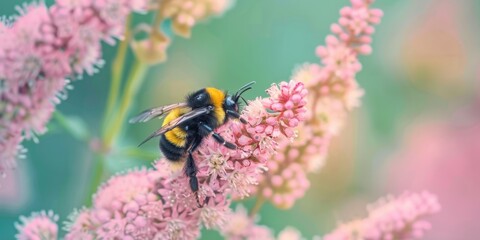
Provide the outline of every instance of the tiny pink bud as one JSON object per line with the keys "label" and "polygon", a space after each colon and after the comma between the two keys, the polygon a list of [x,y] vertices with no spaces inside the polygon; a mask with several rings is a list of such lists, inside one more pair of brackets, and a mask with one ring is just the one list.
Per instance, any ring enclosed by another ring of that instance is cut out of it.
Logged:
{"label": "tiny pink bud", "polygon": [[374,33],[375,32],[375,28],[371,26],[369,26],[364,29],[365,34],[369,34],[370,35]]}
{"label": "tiny pink bud", "polygon": [[291,179],[293,175],[293,171],[289,168],[285,169],[282,173],[282,176],[286,179]]}
{"label": "tiny pink bud", "polygon": [[137,227],[142,227],[147,225],[147,219],[146,221],[145,217],[141,216],[139,216],[135,218],[134,223]]}
{"label": "tiny pink bud", "polygon": [[278,187],[282,185],[283,184],[283,180],[281,176],[277,175],[275,175],[271,177],[271,181],[273,186]]}
{"label": "tiny pink bud", "polygon": [[364,36],[362,36],[359,38],[360,42],[366,44],[370,44],[372,42],[372,38],[370,36],[366,35]]}
{"label": "tiny pink bud", "polygon": [[266,128],[262,125],[259,125],[255,127],[255,131],[258,133],[262,133],[265,129]]}
{"label": "tiny pink bud", "polygon": [[369,12],[371,15],[376,17],[380,18],[384,15],[382,10],[380,9],[371,9]]}
{"label": "tiny pink bud", "polygon": [[272,105],[271,108],[273,111],[277,111],[278,112],[283,111],[283,109],[284,109],[282,104],[280,103],[276,103]]}
{"label": "tiny pink bud", "polygon": [[291,119],[290,119],[288,123],[289,127],[294,127],[298,126],[299,122],[297,119],[293,118]]}
{"label": "tiny pink bud", "polygon": [[273,192],[271,188],[267,187],[265,189],[264,187],[262,194],[263,192],[263,196],[268,198],[272,196]]}
{"label": "tiny pink bud", "polygon": [[319,46],[316,48],[316,52],[317,56],[322,57],[328,56],[328,50],[323,46]]}
{"label": "tiny pink bud", "polygon": [[343,29],[337,24],[332,24],[330,28],[333,33],[338,34],[342,33],[343,31]]}
{"label": "tiny pink bud", "polygon": [[275,125],[277,122],[277,118],[275,117],[269,117],[266,119],[266,123],[270,125]]}
{"label": "tiny pink bud", "polygon": [[241,135],[243,136],[239,136],[241,137],[237,140],[239,144],[243,146],[246,145],[250,144],[252,141],[252,139],[244,135]]}
{"label": "tiny pink bud", "polygon": [[371,46],[366,44],[363,45],[358,48],[358,52],[361,54],[366,55],[371,54],[372,50]]}
{"label": "tiny pink bud", "polygon": [[284,105],[284,107],[288,110],[292,109],[294,107],[294,103],[293,102],[289,100],[290,101],[287,101]]}
{"label": "tiny pink bud", "polygon": [[338,39],[334,36],[333,35],[329,35],[326,37],[326,41],[327,45],[337,45],[339,43]]}
{"label": "tiny pink bud", "polygon": [[298,104],[299,102],[302,98],[299,94],[294,94],[291,98],[291,99],[294,104]]}
{"label": "tiny pink bud", "polygon": [[134,201],[132,201],[130,202],[124,206],[123,211],[125,213],[130,211],[133,212],[137,212],[139,209],[139,205]]}
{"label": "tiny pink bud", "polygon": [[365,6],[364,0],[351,0],[351,3],[354,8],[360,8]]}
{"label": "tiny pink bud", "polygon": [[351,14],[352,10],[351,8],[347,6],[348,7],[343,7],[340,11],[340,15],[345,16],[343,17],[348,16]]}
{"label": "tiny pink bud", "polygon": [[347,26],[349,23],[350,22],[349,19],[345,18],[346,17],[341,17],[339,20],[339,24],[343,26]]}
{"label": "tiny pink bud", "polygon": [[283,116],[287,118],[291,118],[294,117],[294,114],[292,110],[288,110],[284,112],[283,115]]}
{"label": "tiny pink bud", "polygon": [[285,131],[284,132],[287,137],[293,137],[294,135],[294,131],[292,129],[288,128],[287,128],[283,130]]}
{"label": "tiny pink bud", "polygon": [[271,134],[272,134],[274,129],[272,125],[271,127],[270,125],[265,128],[265,133],[270,135]]}

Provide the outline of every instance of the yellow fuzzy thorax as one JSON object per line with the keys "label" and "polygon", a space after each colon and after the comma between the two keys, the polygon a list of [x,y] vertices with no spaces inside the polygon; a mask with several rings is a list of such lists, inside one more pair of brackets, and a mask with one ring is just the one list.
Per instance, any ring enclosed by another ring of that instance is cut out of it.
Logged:
{"label": "yellow fuzzy thorax", "polygon": [[214,107],[214,113],[219,125],[223,124],[225,119],[225,111],[223,108],[223,103],[225,99],[225,93],[221,90],[215,88],[209,87],[205,89],[209,95],[212,103]]}
{"label": "yellow fuzzy thorax", "polygon": [[[168,141],[178,147],[184,147],[186,143],[186,138],[187,134],[184,130],[179,127],[175,127],[175,128],[165,133],[165,136]],[[187,108],[176,108],[178,109],[173,109],[165,118],[163,122],[162,126],[164,126],[173,120],[181,116],[189,111],[189,109]]]}

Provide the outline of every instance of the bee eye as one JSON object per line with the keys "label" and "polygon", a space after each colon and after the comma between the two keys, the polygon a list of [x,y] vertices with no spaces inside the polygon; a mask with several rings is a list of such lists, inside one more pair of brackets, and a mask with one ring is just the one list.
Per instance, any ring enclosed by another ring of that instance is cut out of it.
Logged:
{"label": "bee eye", "polygon": [[196,100],[199,101],[203,101],[205,97],[205,94],[200,94],[196,96]]}
{"label": "bee eye", "polygon": [[226,99],[226,105],[229,107],[233,107],[237,104],[231,99],[233,98],[229,97]]}

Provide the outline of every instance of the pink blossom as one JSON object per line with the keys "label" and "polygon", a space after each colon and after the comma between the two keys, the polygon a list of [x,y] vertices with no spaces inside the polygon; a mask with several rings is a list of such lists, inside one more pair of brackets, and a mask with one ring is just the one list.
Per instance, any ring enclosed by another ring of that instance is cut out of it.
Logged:
{"label": "pink blossom", "polygon": [[405,193],[396,198],[389,196],[380,200],[368,207],[369,214],[367,218],[353,221],[348,223],[342,224],[335,230],[323,238],[326,240],[349,239],[419,239],[423,237],[425,231],[431,228],[430,223],[423,218],[436,213],[440,210],[440,206],[435,196],[427,192],[417,193]]}
{"label": "pink blossom", "polygon": [[221,227],[220,231],[222,235],[225,239],[234,240],[246,239],[250,240],[259,239],[265,240],[274,239],[272,231],[267,227],[255,224],[258,220],[258,218],[252,218],[248,216],[246,209],[242,206],[238,205],[235,211],[229,214],[228,218],[229,220],[226,224]]}
{"label": "pink blossom", "polygon": [[212,15],[219,15],[226,11],[227,8],[231,5],[233,0],[194,0],[190,1],[176,0],[167,0],[161,2],[160,12],[164,18],[169,18],[173,21],[172,26],[175,33],[181,36],[185,37],[189,37],[191,33],[191,28],[199,21],[208,17]]}
{"label": "pink blossom", "polygon": [[276,239],[279,240],[301,240],[303,239],[301,233],[295,228],[289,226],[285,228],[278,234],[278,235]]}
{"label": "pink blossom", "polygon": [[[373,25],[379,23],[382,13],[380,9],[371,9],[370,4],[374,1],[352,0],[352,6],[343,8],[340,12],[339,22],[331,26],[332,34],[326,37],[326,45],[317,47],[316,54],[321,60],[321,64],[305,64],[297,69],[291,79],[304,83],[309,94],[304,97],[308,100],[307,111],[301,113],[286,111],[287,115],[292,114],[306,120],[299,123],[295,133],[298,137],[292,143],[288,138],[276,142],[279,151],[268,163],[268,168],[270,169],[254,191],[271,201],[276,207],[287,208],[292,207],[297,199],[303,197],[310,184],[306,176],[308,172],[317,171],[323,165],[331,139],[338,134],[348,113],[354,108],[360,106],[360,98],[364,93],[356,81],[355,76],[361,69],[361,65],[358,59],[358,55],[371,53],[371,35],[374,31]],[[276,109],[288,108],[290,104],[287,100],[282,103],[271,103],[271,108]],[[297,126],[297,119],[293,119],[289,123],[279,123],[284,126],[290,124]],[[277,90],[271,94],[278,94]],[[293,131],[287,135],[294,135]]]}
{"label": "pink blossom", "polygon": [[75,210],[69,215],[68,219],[65,223],[64,230],[68,232],[64,239],[68,240],[73,240],[77,239],[88,240],[93,240],[95,235],[96,223],[92,222],[94,221],[90,211],[84,208],[79,210]]}
{"label": "pink blossom", "polygon": [[16,239],[21,240],[32,240],[53,239],[57,239],[58,233],[58,228],[56,223],[58,220],[58,216],[51,211],[46,212],[44,211],[32,213],[30,217],[20,217],[20,223],[16,223],[15,226],[18,230],[18,234],[16,235]]}
{"label": "pink blossom", "polygon": [[[80,74],[84,72],[93,73],[100,60],[100,40],[106,40],[120,36],[121,32],[109,32],[115,24],[118,28],[123,26],[123,21],[109,22],[112,26],[105,26],[106,22],[104,18],[96,13],[95,8],[91,3],[84,1],[58,1],[57,5],[48,8],[43,4],[32,4],[23,8],[14,22],[2,27],[0,38],[3,43],[0,49],[0,59],[2,63],[0,74],[0,83],[3,87],[0,92],[1,103],[0,125],[9,127],[0,131],[0,160],[0,170],[12,166],[18,152],[16,152],[20,143],[23,138],[31,138],[46,131],[46,125],[55,109],[55,105],[60,102],[59,96],[63,94],[67,82],[64,78],[71,77],[73,73]],[[126,15],[128,11],[120,13]]]}
{"label": "pink blossom", "polygon": [[157,185],[161,179],[156,172],[143,169],[132,171],[126,174],[115,176],[102,186],[94,197],[92,209],[86,209],[79,211],[71,217],[71,223],[69,223],[67,229],[69,233],[65,239],[76,239],[83,237],[107,239],[120,238],[124,239],[129,238],[133,239],[144,238],[150,239],[154,237],[159,230],[165,227],[161,225],[164,219],[175,217],[179,218],[178,213],[165,212],[164,205],[161,198],[156,194]]}
{"label": "pink blossom", "polygon": [[[101,41],[111,44],[115,44],[115,39],[122,38],[127,15],[133,11],[142,12],[146,11],[149,4],[148,0],[96,0],[57,0],[53,6],[49,7],[42,3],[28,5],[20,9],[19,13],[11,23],[0,23],[0,58],[1,64],[0,71],[0,174],[6,169],[14,166],[15,159],[21,155],[20,144],[23,139],[29,139],[46,132],[46,125],[60,100],[64,98],[68,79],[77,79],[86,73],[92,75],[103,65]],[[197,1],[194,8],[186,6],[182,0],[175,4],[183,5],[181,10],[174,7],[176,13],[168,17],[179,18],[187,18],[191,15],[197,20],[201,20],[213,14],[218,14],[226,9],[226,0]],[[177,1],[162,1],[161,6],[166,9]]]}

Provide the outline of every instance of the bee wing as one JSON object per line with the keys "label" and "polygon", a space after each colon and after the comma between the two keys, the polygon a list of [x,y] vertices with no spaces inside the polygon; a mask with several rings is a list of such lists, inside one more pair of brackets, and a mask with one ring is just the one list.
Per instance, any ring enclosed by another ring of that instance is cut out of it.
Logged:
{"label": "bee wing", "polygon": [[167,124],[163,126],[159,129],[146,138],[146,139],[139,144],[139,146],[143,145],[146,142],[150,140],[155,137],[159,136],[173,129],[181,124],[186,122],[187,121],[202,115],[207,114],[213,110],[213,107],[209,106],[208,107],[198,108],[192,110],[192,111],[188,112],[181,116],[171,121]]}
{"label": "bee wing", "polygon": [[187,107],[187,103],[176,103],[174,104],[148,109],[142,112],[129,120],[129,123],[135,123],[146,122],[154,118],[159,117],[169,112],[174,109],[178,108]]}

